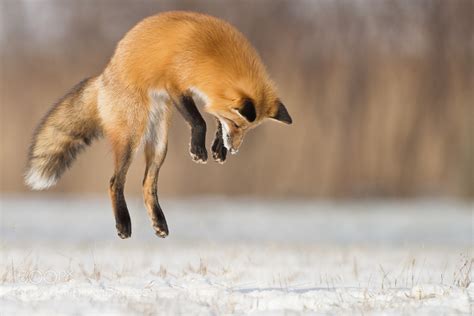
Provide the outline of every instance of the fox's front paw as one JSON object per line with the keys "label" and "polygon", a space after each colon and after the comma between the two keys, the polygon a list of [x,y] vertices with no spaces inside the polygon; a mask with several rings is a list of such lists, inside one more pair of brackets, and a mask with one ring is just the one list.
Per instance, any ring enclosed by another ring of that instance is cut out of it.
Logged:
{"label": "fox's front paw", "polygon": [[214,160],[219,163],[222,164],[224,163],[226,159],[227,151],[226,147],[224,145],[223,139],[220,137],[216,137],[213,142],[211,150],[212,150],[212,155]]}
{"label": "fox's front paw", "polygon": [[208,156],[207,153],[205,146],[201,145],[196,145],[191,143],[190,150],[190,154],[194,162],[199,163],[205,164],[207,161]]}

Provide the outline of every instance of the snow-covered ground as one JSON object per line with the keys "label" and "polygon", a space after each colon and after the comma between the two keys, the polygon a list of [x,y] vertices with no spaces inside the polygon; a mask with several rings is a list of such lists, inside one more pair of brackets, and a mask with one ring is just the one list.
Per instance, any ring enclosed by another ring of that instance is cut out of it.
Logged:
{"label": "snow-covered ground", "polygon": [[53,315],[57,314],[92,315],[258,314],[269,315],[469,315],[473,314],[474,284],[470,284],[473,260],[473,215],[472,204],[449,201],[422,201],[400,202],[383,201],[338,203],[306,201],[272,201],[213,199],[197,199],[182,201],[161,200],[171,232],[167,239],[155,238],[140,199],[129,199],[133,233],[131,239],[121,240],[116,236],[110,204],[106,199],[68,197],[54,198],[45,194],[35,198],[5,197],[1,198],[0,237],[0,315]]}

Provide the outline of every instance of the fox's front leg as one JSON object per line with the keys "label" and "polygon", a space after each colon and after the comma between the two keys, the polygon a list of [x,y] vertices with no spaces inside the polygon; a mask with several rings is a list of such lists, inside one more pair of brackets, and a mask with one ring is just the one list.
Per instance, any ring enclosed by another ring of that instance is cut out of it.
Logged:
{"label": "fox's front leg", "polygon": [[211,150],[212,151],[212,155],[215,161],[222,164],[225,162],[227,153],[227,149],[224,145],[222,126],[221,122],[217,119],[217,129],[214,141],[213,142]]}
{"label": "fox's front leg", "polygon": [[191,127],[191,131],[190,154],[194,161],[198,163],[207,163],[207,151],[205,146],[206,128],[206,124],[204,120],[198,110],[192,97],[187,95],[183,95],[178,100],[174,102],[178,110],[183,117],[190,126]]}

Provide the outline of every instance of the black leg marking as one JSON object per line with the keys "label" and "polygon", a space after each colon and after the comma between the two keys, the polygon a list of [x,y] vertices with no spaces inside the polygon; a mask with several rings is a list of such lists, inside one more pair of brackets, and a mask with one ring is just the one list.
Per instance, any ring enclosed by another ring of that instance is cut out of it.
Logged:
{"label": "black leg marking", "polygon": [[222,164],[224,163],[226,159],[227,151],[226,147],[224,145],[222,129],[221,121],[217,120],[218,124],[216,134],[211,148],[213,159],[217,162]]}
{"label": "black leg marking", "polygon": [[156,235],[163,238],[169,235],[169,231],[165,217],[158,200],[157,186],[157,182],[158,178],[159,168],[156,168],[156,171],[154,173],[152,188],[152,194],[154,202],[152,211],[153,217],[153,226]]}
{"label": "black leg marking", "polygon": [[111,193],[115,219],[116,223],[116,227],[118,236],[123,239],[130,237],[132,232],[131,229],[131,221],[130,217],[124,196],[123,191],[123,186],[117,183],[115,175],[110,182],[110,189]]}
{"label": "black leg marking", "polygon": [[194,161],[200,163],[205,163],[207,160],[207,151],[205,145],[206,128],[206,124],[204,120],[198,110],[191,96],[183,95],[179,99],[175,104],[178,110],[183,117],[186,121],[191,127],[191,133],[190,154]]}
{"label": "black leg marking", "polygon": [[158,182],[159,170],[165,159],[167,151],[167,135],[163,135],[162,143],[163,141],[165,143],[164,150],[162,146],[160,151],[156,151],[156,143],[146,143],[145,148],[146,165],[145,174],[143,182],[143,190],[146,209],[156,235],[162,238],[166,237],[169,233],[167,223],[165,217],[158,200]]}
{"label": "black leg marking", "polygon": [[156,162],[151,162],[147,168],[145,173],[144,186],[144,192],[145,202],[149,216],[152,222],[153,227],[156,235],[162,238],[166,237],[169,233],[167,222],[158,200],[157,185],[159,170],[159,166]]}
{"label": "black leg marking", "polygon": [[124,195],[124,186],[126,178],[126,174],[130,165],[132,157],[132,149],[128,148],[125,152],[122,157],[118,159],[119,164],[113,177],[111,178],[110,183],[109,191],[112,201],[118,236],[123,239],[130,237],[132,232],[131,227],[131,222],[130,217]]}

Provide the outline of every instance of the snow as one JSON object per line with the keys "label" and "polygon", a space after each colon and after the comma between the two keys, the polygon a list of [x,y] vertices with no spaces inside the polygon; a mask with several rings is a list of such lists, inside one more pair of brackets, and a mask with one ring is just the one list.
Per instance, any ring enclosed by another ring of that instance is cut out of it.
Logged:
{"label": "snow", "polygon": [[237,314],[266,315],[412,315],[471,315],[474,296],[474,285],[469,283],[472,278],[473,213],[471,204],[453,201],[350,201],[339,203],[320,201],[274,201],[214,198],[179,200],[161,199],[170,229],[170,237],[162,239],[155,237],[141,200],[128,198],[132,221],[132,239],[122,240],[116,236],[110,204],[106,199],[50,196],[42,194],[31,197],[9,196],[1,198],[0,235],[0,315],[164,315],[187,314],[210,315]]}

